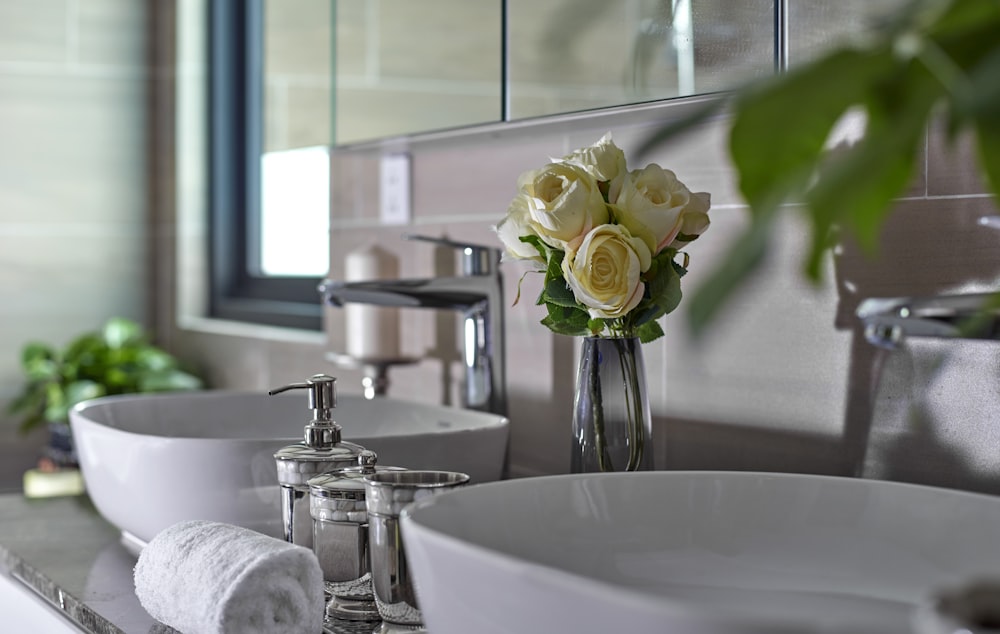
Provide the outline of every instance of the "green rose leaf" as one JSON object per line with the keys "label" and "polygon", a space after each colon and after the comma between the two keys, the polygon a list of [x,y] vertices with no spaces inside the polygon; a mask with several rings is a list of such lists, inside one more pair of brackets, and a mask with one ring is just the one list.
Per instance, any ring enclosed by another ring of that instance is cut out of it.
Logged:
{"label": "green rose leaf", "polygon": [[534,246],[544,260],[548,261],[551,249],[543,242],[539,236],[533,235],[528,235],[524,236],[519,236],[520,241]]}
{"label": "green rose leaf", "polygon": [[667,250],[654,258],[646,275],[646,296],[636,308],[632,322],[633,327],[639,328],[676,309],[682,298],[682,293],[680,283],[680,276],[673,262],[673,257],[677,254],[671,250]]}
{"label": "green rose leaf", "polygon": [[588,320],[588,328],[592,336],[599,336],[604,329],[606,325],[606,320],[601,318],[596,318]]}
{"label": "green rose leaf", "polygon": [[589,326],[590,318],[587,312],[578,308],[560,306],[548,303],[547,308],[549,314],[541,320],[541,323],[557,334],[573,336],[586,336],[590,334]]}
{"label": "green rose leaf", "polygon": [[641,343],[649,343],[663,336],[664,333],[659,323],[654,320],[646,323],[637,328],[636,333],[639,338]]}
{"label": "green rose leaf", "polygon": [[548,281],[545,286],[542,292],[541,299],[544,303],[567,307],[578,307],[576,299],[564,278],[560,277]]}

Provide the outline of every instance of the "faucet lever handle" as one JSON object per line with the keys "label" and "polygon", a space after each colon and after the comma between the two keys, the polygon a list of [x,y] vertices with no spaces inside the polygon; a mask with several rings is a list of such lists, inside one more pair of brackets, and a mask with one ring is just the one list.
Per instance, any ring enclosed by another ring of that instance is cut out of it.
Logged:
{"label": "faucet lever handle", "polygon": [[499,262],[501,254],[500,249],[494,247],[456,241],[443,237],[438,237],[415,234],[403,234],[403,239],[428,242],[442,246],[447,246],[463,252],[462,265],[464,275],[488,275],[492,273],[495,267]]}

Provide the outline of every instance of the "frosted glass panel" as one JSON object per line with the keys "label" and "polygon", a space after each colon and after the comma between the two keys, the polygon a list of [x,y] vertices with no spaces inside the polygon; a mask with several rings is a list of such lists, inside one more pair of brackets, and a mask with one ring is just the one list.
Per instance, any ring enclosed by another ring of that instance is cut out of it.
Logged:
{"label": "frosted glass panel", "polygon": [[753,77],[770,75],[774,67],[774,1],[770,0],[552,0],[508,0],[510,117],[516,119],[726,90]]}

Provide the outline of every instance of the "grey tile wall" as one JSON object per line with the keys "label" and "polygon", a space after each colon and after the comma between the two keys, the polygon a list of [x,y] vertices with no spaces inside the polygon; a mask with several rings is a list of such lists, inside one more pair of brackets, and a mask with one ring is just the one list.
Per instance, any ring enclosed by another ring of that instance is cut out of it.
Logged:
{"label": "grey tile wall", "polygon": [[0,490],[19,490],[22,471],[34,464],[45,433],[22,437],[13,432],[17,422],[6,412],[8,402],[22,387],[19,359],[21,346],[31,339],[62,345],[84,330],[94,329],[112,314],[144,320],[147,269],[146,154],[145,3],[128,0],[16,0],[0,3],[0,466]]}

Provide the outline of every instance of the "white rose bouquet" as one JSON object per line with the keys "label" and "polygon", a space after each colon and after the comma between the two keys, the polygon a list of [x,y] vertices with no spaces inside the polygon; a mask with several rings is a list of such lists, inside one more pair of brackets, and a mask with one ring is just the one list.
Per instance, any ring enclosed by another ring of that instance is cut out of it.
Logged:
{"label": "white rose bouquet", "polygon": [[505,218],[494,228],[505,247],[505,258],[533,261],[546,278],[537,303],[546,305],[548,314],[541,322],[556,333],[574,336],[638,337],[644,344],[664,334],[656,320],[675,309],[681,300],[680,279],[687,271],[688,256],[680,251],[709,228],[710,194],[690,192],[673,172],[652,163],[640,170],[628,171],[623,151],[614,144],[609,132],[596,143],[520,176],[519,192],[510,205]]}

